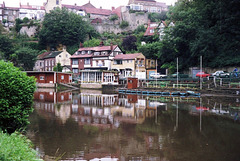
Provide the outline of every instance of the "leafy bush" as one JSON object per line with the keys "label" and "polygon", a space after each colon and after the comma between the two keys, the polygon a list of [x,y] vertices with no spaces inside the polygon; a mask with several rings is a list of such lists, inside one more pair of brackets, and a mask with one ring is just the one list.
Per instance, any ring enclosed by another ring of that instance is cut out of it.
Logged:
{"label": "leafy bush", "polygon": [[31,143],[27,138],[20,134],[16,133],[14,133],[10,135],[6,134],[7,133],[0,132],[0,160],[7,161],[14,161],[33,160],[37,160],[37,152],[31,148]]}
{"label": "leafy bush", "polygon": [[118,19],[118,16],[116,14],[112,16],[109,18],[109,20],[114,21]]}
{"label": "leafy bush", "polygon": [[8,63],[3,61],[0,61],[0,94],[1,92],[0,99],[0,125],[1,129],[10,133],[14,132],[15,130],[19,130],[25,127],[28,123],[28,119],[29,115],[33,110],[32,106],[33,98],[33,94],[35,90],[36,86],[35,85],[35,79],[32,77],[28,77],[25,73],[20,71],[18,68],[14,67],[12,63]]}
{"label": "leafy bush", "polygon": [[123,29],[129,26],[129,23],[126,21],[122,21],[121,25],[120,23],[120,28]]}

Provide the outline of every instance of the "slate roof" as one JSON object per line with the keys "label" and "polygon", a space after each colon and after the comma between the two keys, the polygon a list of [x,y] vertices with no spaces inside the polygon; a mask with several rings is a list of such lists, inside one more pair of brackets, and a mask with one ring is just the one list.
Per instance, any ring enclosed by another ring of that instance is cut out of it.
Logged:
{"label": "slate roof", "polygon": [[43,58],[51,53],[52,52],[45,52],[37,56],[38,61],[39,60],[43,59]]}
{"label": "slate roof", "polygon": [[129,60],[137,58],[140,54],[141,56],[141,53],[136,53],[134,54],[124,54],[116,55],[114,58],[114,60],[120,60],[118,59],[123,60]]}
{"label": "slate roof", "polygon": [[[96,52],[107,51],[111,51],[111,46],[98,46],[96,47],[87,47],[79,48],[78,51],[91,51]],[[99,56],[93,56],[93,52],[92,54],[79,54],[76,52],[69,58],[85,58],[89,57],[87,58],[92,57],[106,57],[106,55],[101,55],[103,56],[97,55]],[[113,51],[117,46],[118,45],[113,45],[112,48]]]}
{"label": "slate roof", "polygon": [[44,57],[44,59],[50,58],[54,58],[61,53],[63,52],[61,51],[52,51],[51,53]]}

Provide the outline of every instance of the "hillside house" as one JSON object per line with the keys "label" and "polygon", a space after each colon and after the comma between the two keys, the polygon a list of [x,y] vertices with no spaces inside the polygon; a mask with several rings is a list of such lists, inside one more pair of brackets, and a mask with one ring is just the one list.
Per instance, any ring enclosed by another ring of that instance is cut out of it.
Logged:
{"label": "hillside house", "polygon": [[81,47],[70,57],[71,61],[71,67],[75,77],[80,77],[80,70],[111,70],[111,61],[116,55],[120,55],[123,54],[120,48],[116,45],[105,46],[102,44],[99,45],[101,46],[93,47]]}
{"label": "hillside house", "polygon": [[165,4],[167,3],[157,2],[154,0],[129,0],[128,6],[129,4],[130,9],[140,11],[145,11],[150,12],[161,13],[162,11],[166,11],[168,10],[168,6]]}
{"label": "hillside house", "polygon": [[70,68],[71,62],[70,60],[71,54],[69,54],[66,50],[66,46],[65,48],[64,46],[62,51],[56,51],[46,52],[42,54],[37,57],[39,59],[36,62],[33,70],[38,71],[53,71],[54,66],[56,66],[58,62],[59,63],[60,63],[62,67],[66,67]]}
{"label": "hillside house", "polygon": [[145,60],[145,56],[141,53],[136,53],[134,54],[124,54],[118,55],[114,57],[112,62],[111,63],[112,69],[119,71],[120,75],[119,77],[121,78],[132,77],[136,77],[140,79],[145,79],[146,77]]}
{"label": "hillside house", "polygon": [[26,17],[29,19],[42,20],[45,14],[45,10],[44,6],[29,5],[29,3],[26,4],[28,5],[23,5],[20,3],[19,13],[19,17],[20,19],[24,19]]}

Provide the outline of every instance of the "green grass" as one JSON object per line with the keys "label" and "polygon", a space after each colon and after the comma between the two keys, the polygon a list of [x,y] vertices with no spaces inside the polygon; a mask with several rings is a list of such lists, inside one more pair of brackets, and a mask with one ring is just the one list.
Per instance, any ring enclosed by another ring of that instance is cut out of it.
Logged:
{"label": "green grass", "polygon": [[37,153],[32,147],[31,141],[21,134],[16,132],[11,134],[11,135],[4,133],[1,130],[0,133],[0,160],[3,161],[37,161],[42,160],[37,158]]}

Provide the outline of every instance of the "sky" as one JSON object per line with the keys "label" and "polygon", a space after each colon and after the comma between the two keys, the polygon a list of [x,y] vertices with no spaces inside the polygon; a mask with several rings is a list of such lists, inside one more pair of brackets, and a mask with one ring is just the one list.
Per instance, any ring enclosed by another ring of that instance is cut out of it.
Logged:
{"label": "sky", "polygon": [[[98,8],[102,7],[104,9],[110,9],[113,7],[117,8],[117,7],[121,6],[125,6],[127,5],[129,0],[90,0],[91,4]],[[44,2],[48,1],[46,0],[0,0],[0,3],[5,2],[6,6],[13,7],[18,7],[20,2],[25,5],[28,3],[31,5],[38,5],[42,6]],[[62,0],[62,4],[65,4],[74,5],[75,3],[80,6],[85,4],[89,2],[89,0]],[[167,4],[168,5],[175,5],[173,4],[177,1],[175,0],[155,0],[158,2],[163,2]]]}

